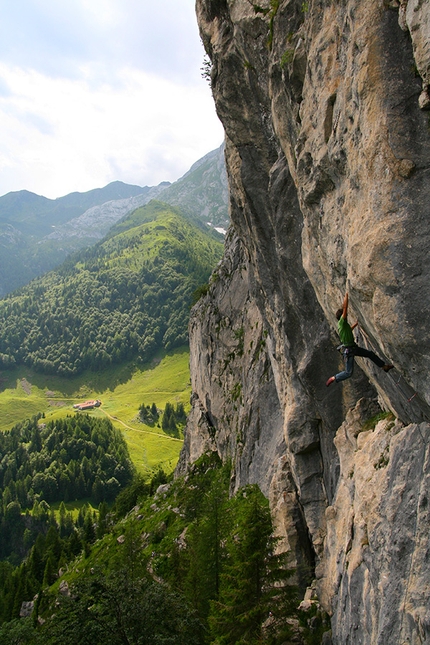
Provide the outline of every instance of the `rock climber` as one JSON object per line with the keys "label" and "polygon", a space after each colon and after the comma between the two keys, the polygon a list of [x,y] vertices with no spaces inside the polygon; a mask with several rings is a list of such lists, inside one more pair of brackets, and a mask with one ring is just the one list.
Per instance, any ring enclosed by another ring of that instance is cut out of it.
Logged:
{"label": "rock climber", "polygon": [[346,380],[352,376],[354,367],[354,357],[357,356],[368,358],[374,362],[375,364],[386,372],[390,371],[395,366],[387,364],[372,351],[358,346],[355,342],[352,331],[358,324],[358,322],[350,326],[347,320],[348,304],[348,293],[346,293],[344,299],[342,307],[336,313],[336,317],[338,321],[338,333],[341,341],[341,345],[345,366],[345,370],[331,377],[326,381],[326,387],[335,382]]}

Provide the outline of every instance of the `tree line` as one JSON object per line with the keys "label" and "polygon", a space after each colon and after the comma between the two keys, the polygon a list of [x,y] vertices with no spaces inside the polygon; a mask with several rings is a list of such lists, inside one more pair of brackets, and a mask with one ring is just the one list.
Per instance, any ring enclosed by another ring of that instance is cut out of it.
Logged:
{"label": "tree line", "polygon": [[[102,500],[96,512],[89,502],[83,504],[76,517],[66,509],[64,502],[60,503],[57,514],[53,511],[45,500],[35,502],[31,511],[21,515],[16,504],[9,505],[6,515],[14,514],[14,523],[9,525],[14,537],[14,544],[8,555],[0,560],[0,625],[4,624],[4,631],[0,626],[0,643],[3,643],[2,634],[8,634],[10,625],[19,619],[22,603],[37,597],[37,602],[34,610],[36,617],[41,605],[43,596],[49,588],[76,557],[89,558],[94,544],[105,535],[114,529],[116,522],[122,519],[139,497],[149,497],[159,485],[167,481],[165,473],[160,469],[154,473],[149,483],[136,475],[131,483],[120,491],[113,505]],[[16,631],[20,631],[19,624]]]}
{"label": "tree line", "polygon": [[[111,516],[119,524],[94,518],[88,521],[88,512],[83,514],[80,525],[71,535],[83,536],[84,554],[68,577],[69,593],[58,594],[58,586],[50,587],[48,583],[59,575],[55,570],[60,564],[61,540],[67,539],[66,520],[51,526],[34,546],[29,556],[3,587],[3,599],[8,599],[9,617],[0,627],[0,643],[18,642],[22,645],[98,643],[145,645],[245,645],[284,645],[289,642],[317,645],[328,625],[324,618],[314,612],[306,618],[297,608],[299,600],[297,587],[292,582],[293,571],[287,566],[287,554],[278,554],[268,502],[256,485],[247,486],[230,496],[231,471],[228,464],[222,465],[215,453],[205,455],[193,465],[186,476],[158,489],[159,484],[166,484],[166,477],[160,470],[149,484],[138,476],[118,494]],[[37,580],[39,587],[31,617],[18,620],[17,615],[22,600],[33,598],[34,587],[25,589],[26,579]],[[96,542],[100,534],[105,536],[102,542]],[[54,565],[48,563],[52,553]]]}
{"label": "tree line", "polygon": [[[76,519],[67,511],[63,502],[60,506],[58,519],[46,502],[42,501],[40,504],[36,502],[31,512],[22,517],[18,512],[16,505],[10,506],[6,514],[8,529],[13,531],[16,541],[8,558],[0,561],[0,623],[19,618],[22,602],[31,599],[43,589],[53,584],[58,577],[58,572],[83,551],[88,553],[95,540],[103,535],[107,525],[107,504],[103,501],[99,506],[98,513],[94,512],[89,504],[83,504]],[[22,524],[25,526],[22,541],[25,551],[29,548],[25,560],[19,564],[23,554],[19,543]],[[11,509],[14,513],[14,523],[11,522]]]}

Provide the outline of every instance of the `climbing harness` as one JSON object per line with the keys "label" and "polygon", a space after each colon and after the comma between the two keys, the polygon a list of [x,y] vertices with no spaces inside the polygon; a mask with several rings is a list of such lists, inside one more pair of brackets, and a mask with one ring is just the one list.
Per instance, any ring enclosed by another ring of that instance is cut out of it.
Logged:
{"label": "climbing harness", "polygon": [[347,357],[349,355],[354,354],[354,347],[352,346],[345,346],[343,343],[336,348],[344,357]]}

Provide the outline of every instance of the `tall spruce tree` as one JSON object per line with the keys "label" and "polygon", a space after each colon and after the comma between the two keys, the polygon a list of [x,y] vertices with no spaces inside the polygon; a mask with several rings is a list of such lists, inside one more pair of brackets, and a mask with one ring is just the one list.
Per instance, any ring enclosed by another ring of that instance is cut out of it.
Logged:
{"label": "tall spruce tree", "polygon": [[195,521],[190,527],[186,537],[188,562],[187,573],[184,584],[184,592],[198,613],[200,618],[206,621],[210,610],[210,602],[219,598],[220,582],[223,560],[223,542],[227,533],[226,516],[228,501],[228,483],[226,475],[226,469],[214,471],[211,481],[211,486],[204,495],[201,502],[201,508]]}
{"label": "tall spruce tree", "polygon": [[214,645],[249,645],[265,643],[275,644],[283,642],[285,635],[285,622],[281,621],[283,626],[282,630],[270,628],[272,610],[282,596],[291,600],[288,604],[288,615],[291,615],[294,606],[295,588],[285,583],[291,573],[281,564],[279,556],[275,556],[276,540],[273,536],[273,528],[268,503],[257,486],[247,486],[239,492],[231,507],[231,511],[235,521],[226,544],[226,554],[220,581],[219,600],[211,602],[211,612],[208,618]]}

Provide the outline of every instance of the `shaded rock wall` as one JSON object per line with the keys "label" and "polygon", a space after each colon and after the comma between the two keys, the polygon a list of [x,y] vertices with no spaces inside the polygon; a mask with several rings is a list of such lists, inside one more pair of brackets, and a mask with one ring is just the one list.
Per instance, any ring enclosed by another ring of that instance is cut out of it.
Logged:
{"label": "shaded rock wall", "polygon": [[[385,572],[393,576],[400,553],[391,548],[390,510],[381,511],[381,530],[372,529],[378,545],[353,577],[349,575],[342,525],[347,521],[340,443],[345,415],[363,398],[359,423],[382,408],[394,411],[400,428],[414,423],[404,436],[417,437],[417,427],[425,438],[430,417],[429,266],[427,259],[430,150],[429,118],[422,95],[428,83],[428,2],[413,2],[342,0],[263,0],[255,5],[249,0],[197,0],[197,13],[203,41],[212,61],[212,87],[217,110],[225,128],[227,169],[229,178],[231,226],[224,258],[214,274],[208,295],[194,308],[190,328],[193,404],[178,472],[209,448],[234,463],[233,488],[257,481],[270,499],[273,513],[303,587],[316,575],[320,597],[333,618],[333,643],[344,644],[349,629],[359,643],[382,643],[386,632],[378,558],[385,558]],[[350,318],[360,321],[360,340],[397,367],[387,375],[365,359],[358,359],[354,377],[342,385],[325,386],[326,378],[340,369],[334,312],[341,304],[345,290],[350,292]],[[427,642],[429,628],[414,594],[405,595],[399,582],[392,593],[390,613],[409,625],[408,642]],[[394,477],[375,492],[375,506],[388,508],[396,498]],[[398,442],[392,453],[410,469],[425,449],[418,444],[409,452]],[[375,476],[375,465],[362,458],[351,471],[351,485]],[[407,551],[423,571],[426,551],[422,544]],[[415,476],[428,488],[428,459]],[[381,611],[365,597],[369,578]],[[398,541],[407,540],[408,529],[398,524]]]}
{"label": "shaded rock wall", "polygon": [[361,643],[384,644],[427,643],[430,637],[430,591],[428,539],[430,520],[429,496],[430,488],[430,427],[428,423],[413,424],[406,427],[390,418],[380,421],[374,429],[363,430],[363,422],[368,414],[366,401],[362,399],[348,415],[336,436],[335,443],[340,456],[341,472],[335,502],[326,509],[327,529],[325,552],[324,574],[318,585],[322,601],[332,614],[332,626],[337,642],[346,645]]}

